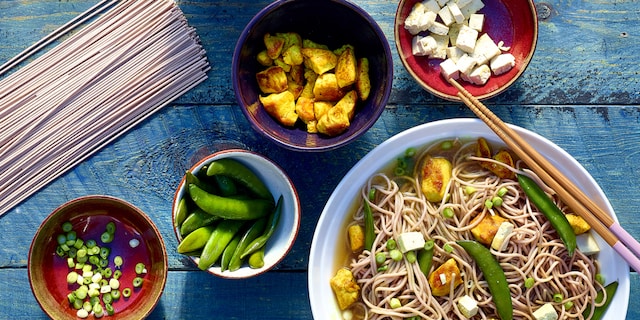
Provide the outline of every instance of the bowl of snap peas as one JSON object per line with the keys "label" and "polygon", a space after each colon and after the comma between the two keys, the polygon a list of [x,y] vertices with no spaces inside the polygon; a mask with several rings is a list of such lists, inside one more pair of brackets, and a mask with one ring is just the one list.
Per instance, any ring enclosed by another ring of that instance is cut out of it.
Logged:
{"label": "bowl of snap peas", "polygon": [[32,240],[28,261],[28,275],[33,294],[45,313],[53,319],[74,319],[92,317],[114,317],[118,319],[143,319],[152,312],[163,292],[167,276],[168,266],[166,249],[159,230],[143,211],[124,200],[109,196],[91,195],[72,200],[58,207],[45,219]]}
{"label": "bowl of snap peas", "polygon": [[172,220],[176,237],[178,241],[177,252],[186,256],[200,269],[220,277],[234,279],[247,278],[261,274],[275,267],[287,254],[293,246],[299,230],[301,208],[296,188],[284,170],[273,161],[258,153],[240,149],[230,149],[217,152],[206,157],[187,170],[177,188],[174,198],[172,212]]}

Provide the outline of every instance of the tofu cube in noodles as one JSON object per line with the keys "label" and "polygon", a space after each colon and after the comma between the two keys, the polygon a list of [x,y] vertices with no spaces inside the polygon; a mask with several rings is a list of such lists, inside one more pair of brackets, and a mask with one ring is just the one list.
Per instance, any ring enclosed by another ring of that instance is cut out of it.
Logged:
{"label": "tofu cube in noodles", "polygon": [[505,250],[508,244],[507,237],[513,232],[514,226],[511,222],[504,222],[500,224],[500,225],[492,241],[491,246],[494,250],[501,251]]}
{"label": "tofu cube in noodles", "polygon": [[459,79],[459,75],[460,71],[458,67],[454,61],[450,58],[448,58],[440,64],[441,72],[445,79],[455,79],[455,80]]}
{"label": "tofu cube in noodles", "polygon": [[397,242],[399,250],[403,253],[406,253],[410,251],[421,249],[425,246],[425,241],[424,237],[421,232],[404,232],[397,237]]}
{"label": "tofu cube in noodles", "polygon": [[472,52],[472,56],[477,60],[477,65],[486,64],[494,57],[500,54],[502,52],[497,45],[491,37],[487,33],[483,33],[477,40],[474,48]]}
{"label": "tofu cube in noodles", "polygon": [[507,72],[512,69],[515,65],[515,58],[512,54],[508,53],[504,53],[497,56],[491,59],[490,66],[491,70],[493,71],[494,75],[499,75]]}
{"label": "tofu cube in noodles", "polygon": [[478,38],[478,31],[471,28],[465,25],[460,28],[456,42],[456,46],[464,51],[469,53],[473,53],[476,45],[476,41]]}
{"label": "tofu cube in noodles", "polygon": [[578,249],[584,254],[588,256],[600,252],[599,247],[595,239],[589,231],[588,233],[584,233],[576,236],[576,242]]}
{"label": "tofu cube in noodles", "polygon": [[468,295],[465,295],[459,299],[457,303],[458,307],[458,309],[466,318],[470,318],[474,316],[478,313],[478,309],[479,310],[477,301]]}
{"label": "tofu cube in noodles", "polygon": [[470,15],[468,25],[469,27],[478,31],[481,32],[483,28],[484,24],[484,14],[479,14],[475,13]]}
{"label": "tofu cube in noodles", "polygon": [[545,303],[544,305],[533,312],[533,315],[536,320],[557,320],[558,316],[556,311],[551,303]]}

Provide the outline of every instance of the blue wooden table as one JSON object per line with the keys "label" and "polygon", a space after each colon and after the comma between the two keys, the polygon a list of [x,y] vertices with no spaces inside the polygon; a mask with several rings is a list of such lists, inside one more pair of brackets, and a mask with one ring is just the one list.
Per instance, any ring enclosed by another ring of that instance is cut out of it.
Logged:
{"label": "blue wooden table", "polygon": [[[159,227],[167,247],[170,271],[165,291],[151,319],[312,319],[308,298],[307,275],[308,255],[315,224],[329,195],[345,173],[370,150],[393,135],[422,123],[442,119],[474,116],[463,105],[437,99],[421,89],[404,69],[398,58],[393,37],[394,15],[398,1],[378,0],[354,0],[374,17],[386,34],[394,55],[394,86],[388,106],[373,128],[352,144],[331,152],[307,154],[288,151],[266,141],[253,131],[237,106],[231,85],[230,64],[235,43],[245,25],[268,1],[231,1],[194,0],[177,2],[202,40],[212,66],[208,80],[104,148],[12,209],[0,219],[0,318],[46,319],[30,291],[27,273],[28,250],[36,229],[50,212],[65,201],[89,194],[104,194],[123,198],[144,210]],[[536,132],[562,147],[586,168],[606,193],[623,227],[640,240],[640,221],[636,216],[640,203],[640,66],[640,11],[635,0],[605,1],[582,0],[576,1],[536,1],[540,21],[538,47],[532,62],[522,77],[507,91],[485,103],[503,120]],[[186,258],[176,253],[176,242],[171,224],[172,197],[183,172],[202,156],[228,147],[240,147],[263,153],[279,164],[290,174],[300,193],[303,209],[300,232],[293,249],[274,271],[249,280],[224,280],[200,271]],[[0,62],[6,61],[96,3],[98,0],[2,0],[0,4]],[[640,279],[634,271],[631,275],[631,298],[627,319],[640,319]]]}

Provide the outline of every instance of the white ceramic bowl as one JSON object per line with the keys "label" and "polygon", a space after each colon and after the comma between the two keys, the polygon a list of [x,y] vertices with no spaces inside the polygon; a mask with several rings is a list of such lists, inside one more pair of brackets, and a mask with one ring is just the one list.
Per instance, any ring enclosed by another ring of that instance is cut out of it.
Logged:
{"label": "white ceramic bowl", "polygon": [[[230,149],[217,152],[204,158],[189,170],[196,175],[201,168],[215,160],[226,158],[232,158],[240,162],[253,171],[265,184],[274,197],[274,202],[283,194],[283,206],[280,218],[276,229],[266,245],[263,267],[254,269],[245,264],[240,269],[232,271],[221,271],[219,264],[206,270],[210,273],[223,278],[238,279],[252,277],[263,273],[274,267],[285,257],[292,247],[297,236],[300,222],[301,208],[297,191],[293,183],[281,167],[271,160],[260,154],[246,150],[236,149]],[[175,227],[176,214],[179,200],[186,195],[185,179],[183,178],[178,187],[174,199],[172,213],[172,220]],[[179,230],[173,228],[178,241],[182,240]],[[191,257],[196,266],[200,258]]]}
{"label": "white ceramic bowl", "polygon": [[[312,312],[315,319],[342,319],[337,303],[328,280],[333,277],[339,264],[335,252],[339,252],[338,247],[341,243],[335,240],[342,238],[343,228],[348,211],[344,208],[352,208],[361,188],[373,174],[381,171],[393,161],[409,147],[419,147],[438,140],[452,137],[471,138],[484,137],[490,141],[500,142],[499,138],[479,119],[451,119],[429,123],[404,131],[389,139],[375,148],[357,163],[344,177],[330,197],[319,219],[312,241],[309,260],[308,280],[309,296]],[[511,127],[573,181],[597,204],[617,220],[612,208],[605,195],[595,181],[579,163],[565,151],[540,135],[519,127]],[[613,301],[603,319],[614,320],[627,313],[629,294],[629,265],[609,247],[603,239],[595,235],[601,250],[599,257],[604,278],[611,281],[618,279],[619,286]]]}

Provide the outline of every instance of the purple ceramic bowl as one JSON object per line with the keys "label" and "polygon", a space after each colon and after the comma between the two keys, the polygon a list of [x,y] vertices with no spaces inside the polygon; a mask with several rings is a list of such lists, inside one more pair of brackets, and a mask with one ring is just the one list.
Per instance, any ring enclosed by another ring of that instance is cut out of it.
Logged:
{"label": "purple ceramic bowl", "polygon": [[[312,1],[304,0],[280,0],[272,3],[259,12],[247,25],[240,36],[235,48],[232,64],[232,78],[235,94],[242,111],[255,130],[279,145],[289,149],[303,151],[328,151],[350,143],[364,133],[375,123],[386,106],[392,86],[393,74],[393,63],[389,44],[383,32],[373,18],[361,8],[350,2],[341,0]],[[277,32],[297,32],[304,38],[328,45],[332,50],[346,44],[351,44],[355,47],[357,56],[365,56],[369,59],[371,84],[371,93],[368,99],[358,105],[353,121],[347,131],[335,137],[324,136],[316,133],[307,133],[303,126],[285,127],[268,115],[258,100],[260,92],[255,77],[256,73],[264,69],[256,60],[257,54],[264,49],[263,35]]]}

